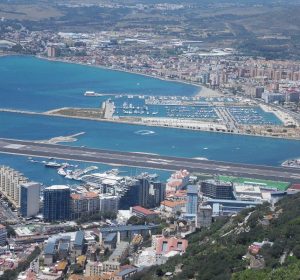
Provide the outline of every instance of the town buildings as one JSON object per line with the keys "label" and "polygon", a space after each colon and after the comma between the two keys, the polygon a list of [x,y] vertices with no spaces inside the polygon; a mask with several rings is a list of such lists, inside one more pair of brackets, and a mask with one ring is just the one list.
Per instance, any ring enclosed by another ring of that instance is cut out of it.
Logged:
{"label": "town buildings", "polygon": [[0,246],[4,246],[6,244],[7,232],[6,227],[4,225],[0,224]]}
{"label": "town buildings", "polygon": [[29,182],[27,181],[29,180],[25,177],[19,172],[9,167],[5,166],[1,166],[0,169],[0,192],[17,208],[21,207],[20,206],[20,188],[21,184]]}

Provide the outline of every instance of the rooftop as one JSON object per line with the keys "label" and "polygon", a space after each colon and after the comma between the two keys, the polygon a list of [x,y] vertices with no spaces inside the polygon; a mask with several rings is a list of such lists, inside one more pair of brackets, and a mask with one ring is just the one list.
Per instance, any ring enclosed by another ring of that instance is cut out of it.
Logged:
{"label": "rooftop", "polygon": [[155,212],[140,206],[135,206],[131,208],[133,209],[131,210],[139,212],[145,215],[145,216],[150,215],[152,215],[157,214]]}
{"label": "rooftop", "polygon": [[104,239],[106,243],[107,242],[112,242],[116,236],[116,233],[114,232],[112,233],[110,233],[106,235]]}
{"label": "rooftop", "polygon": [[134,272],[137,271],[137,268],[131,267],[133,268],[127,268],[117,273],[117,276],[121,276],[121,277]]}
{"label": "rooftop", "polygon": [[187,188],[187,194],[198,194],[198,186],[194,185],[188,185]]}
{"label": "rooftop", "polygon": [[40,186],[40,184],[36,182],[27,182],[29,183],[24,183],[20,186],[27,188],[31,187],[32,186]]}
{"label": "rooftop", "polygon": [[54,242],[48,241],[48,242],[44,250],[44,254],[48,254],[53,255],[55,252],[55,244]]}
{"label": "rooftop", "polygon": [[64,185],[55,185],[45,188],[45,190],[69,190],[70,188],[68,186]]}
{"label": "rooftop", "polygon": [[124,231],[130,231],[145,230],[158,228],[158,225],[123,225],[119,226],[114,226],[102,228],[100,228],[100,232],[105,233],[111,232]]}
{"label": "rooftop", "polygon": [[75,236],[74,245],[81,246],[83,245],[84,237],[84,232],[82,231],[77,231]]}
{"label": "rooftop", "polygon": [[300,182],[299,184],[295,184],[291,185],[292,186],[288,189],[300,190]]}
{"label": "rooftop", "polygon": [[232,186],[232,183],[231,182],[227,182],[213,179],[209,179],[203,182],[208,183],[218,186]]}
{"label": "rooftop", "polygon": [[59,250],[62,251],[60,250],[64,251],[68,251],[69,247],[69,243],[65,242],[61,242],[59,245]]}
{"label": "rooftop", "polygon": [[173,201],[165,200],[166,201],[162,201],[161,204],[161,205],[172,208],[174,207],[183,205],[183,207],[186,203],[186,201],[184,200],[177,201]]}

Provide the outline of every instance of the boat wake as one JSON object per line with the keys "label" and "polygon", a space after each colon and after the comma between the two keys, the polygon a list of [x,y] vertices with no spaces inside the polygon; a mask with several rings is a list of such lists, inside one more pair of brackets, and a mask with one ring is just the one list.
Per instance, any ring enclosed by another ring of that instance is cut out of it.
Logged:
{"label": "boat wake", "polygon": [[138,130],[140,131],[136,131],[135,134],[142,135],[148,135],[155,134],[155,132],[150,130]]}

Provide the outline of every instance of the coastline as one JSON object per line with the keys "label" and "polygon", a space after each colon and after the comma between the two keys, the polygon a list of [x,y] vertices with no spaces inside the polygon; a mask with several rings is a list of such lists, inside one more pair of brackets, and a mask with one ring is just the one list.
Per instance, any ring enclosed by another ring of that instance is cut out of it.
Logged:
{"label": "coastline", "polygon": [[60,62],[72,64],[85,66],[97,68],[114,71],[127,73],[132,74],[139,75],[151,78],[158,79],[163,81],[172,82],[189,85],[196,87],[199,90],[193,95],[196,96],[200,96],[205,92],[213,92],[218,95],[222,95],[222,94],[218,92],[204,86],[200,84],[195,83],[181,80],[177,79],[173,79],[156,76],[150,74],[146,74],[141,72],[133,71],[120,68],[115,68],[107,66],[102,65],[94,64],[83,63],[78,61],[71,61],[63,59],[57,58],[51,58],[37,55],[33,57],[35,57],[39,59],[41,59],[53,62]]}
{"label": "coastline", "polygon": [[106,66],[98,64],[90,64],[77,61],[71,61],[66,59],[60,58],[51,58],[44,56],[37,55],[15,54],[1,53],[0,57],[19,56],[29,56],[48,61],[55,62],[69,63],[70,64],[79,65],[107,70],[121,72],[138,75],[151,78],[158,79],[163,81],[177,83],[184,84],[196,87],[198,90],[192,96],[214,97],[225,96],[221,92],[214,90],[203,85],[199,83],[191,82],[183,80],[178,79],[174,79],[157,76],[140,72],[125,69]]}
{"label": "coastline", "polygon": [[195,129],[187,127],[168,125],[170,126],[162,125],[157,125],[153,123],[146,123],[135,121],[137,122],[127,120],[113,119],[100,119],[88,117],[78,116],[71,116],[54,113],[43,112],[23,111],[19,110],[9,109],[0,108],[0,113],[5,112],[19,114],[35,115],[51,117],[60,118],[79,119],[84,120],[101,122],[116,123],[134,125],[136,126],[155,127],[186,130],[198,132],[226,134],[227,135],[245,136],[252,137],[257,137],[277,139],[279,140],[281,139],[295,141],[300,141],[300,138],[288,137],[280,137],[269,135],[263,135],[253,134],[241,133],[221,131],[215,131],[200,129]]}

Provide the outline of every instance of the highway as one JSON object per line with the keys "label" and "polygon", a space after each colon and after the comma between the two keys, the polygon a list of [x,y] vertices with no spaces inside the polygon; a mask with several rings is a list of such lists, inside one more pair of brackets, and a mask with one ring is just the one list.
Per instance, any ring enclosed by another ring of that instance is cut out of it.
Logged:
{"label": "highway", "polygon": [[12,154],[36,157],[50,158],[51,157],[58,159],[118,165],[147,168],[175,171],[184,168],[192,172],[196,172],[212,174],[220,174],[253,178],[277,180],[291,182],[300,182],[300,169],[283,167],[275,167],[260,165],[255,165],[197,159],[189,158],[164,156],[160,155],[143,153],[116,151],[69,146],[65,145],[47,144],[31,141],[0,138],[0,153]]}

